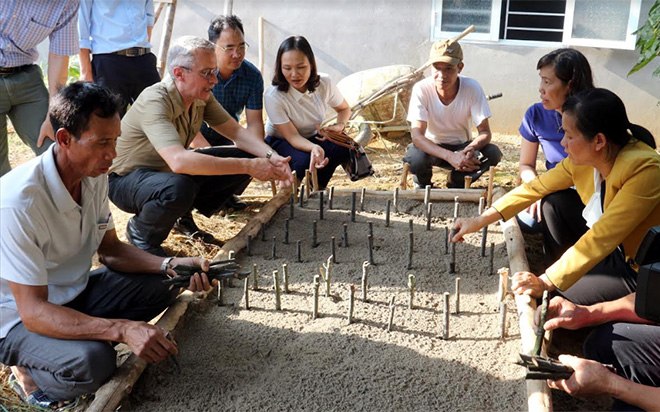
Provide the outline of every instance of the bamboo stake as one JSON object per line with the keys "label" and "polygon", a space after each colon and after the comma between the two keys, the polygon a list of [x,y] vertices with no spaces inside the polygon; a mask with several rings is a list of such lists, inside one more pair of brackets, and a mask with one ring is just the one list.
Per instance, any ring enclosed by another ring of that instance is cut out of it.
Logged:
{"label": "bamboo stake", "polygon": [[465,179],[464,186],[465,189],[469,189],[471,187],[472,181],[472,177],[470,176],[465,176],[464,179]]}
{"label": "bamboo stake", "polygon": [[173,27],[177,4],[177,0],[171,0],[166,6],[165,25],[163,29],[160,44],[161,45],[158,52],[158,67],[157,69],[160,77],[163,78],[166,70],[166,62],[172,35],[172,29]]}
{"label": "bamboo stake", "polygon": [[292,171],[293,183],[292,194],[294,199],[294,203],[296,203],[298,199],[297,200],[298,194],[298,186],[299,184],[296,171]]}
{"label": "bamboo stake", "polygon": [[508,288],[508,280],[509,268],[500,268],[498,271],[499,276],[498,295],[498,302],[502,302],[505,300]]}
{"label": "bamboo stake", "polygon": [[312,240],[311,244],[312,248],[316,248],[319,245],[317,239],[317,221],[315,220],[313,220],[312,225]]}
{"label": "bamboo stake", "polygon": [[426,185],[425,189],[424,200],[424,205],[425,209],[427,208],[430,200],[431,185]]}
{"label": "bamboo stake", "polygon": [[333,256],[331,256],[327,259],[327,263],[323,264],[323,268],[325,269],[325,274],[324,278],[326,286],[325,295],[325,297],[330,297],[331,291],[331,286],[332,266]]}
{"label": "bamboo stake", "polygon": [[393,200],[394,212],[397,213],[398,213],[398,206],[399,192],[399,188],[395,188],[393,194]]}
{"label": "bamboo stake", "polygon": [[408,270],[412,269],[413,263],[412,265],[413,254],[414,236],[412,231],[410,232],[409,233],[409,238],[407,254],[407,268]]}
{"label": "bamboo stake", "polygon": [[252,272],[253,278],[253,282],[252,289],[256,291],[257,290],[259,290],[258,281],[258,268],[257,264],[253,264]]}
{"label": "bamboo stake", "polygon": [[244,294],[245,308],[246,310],[250,310],[249,299],[249,277],[246,277],[244,280]]}
{"label": "bamboo stake", "polygon": [[426,213],[426,230],[429,231],[431,230],[431,224],[432,212],[432,208],[433,204],[429,202],[428,207]]}
{"label": "bamboo stake", "polygon": [[[455,272],[455,243],[450,241],[449,242],[450,257],[449,264],[449,268],[448,273],[450,274],[454,274]],[[455,232],[453,228],[450,231],[450,239],[453,239]]]}
{"label": "bamboo stake", "polygon": [[272,237],[271,250],[271,259],[276,259],[276,237],[274,236]]}
{"label": "bamboo stake", "polygon": [[317,319],[319,314],[318,307],[319,309],[319,295],[320,279],[319,275],[315,275],[314,277],[313,284],[314,288],[313,293],[313,306],[312,319]]}
{"label": "bamboo stake", "polygon": [[218,283],[217,304],[219,306],[225,306],[225,297],[224,299],[225,291],[225,282],[221,281],[219,282]]}
{"label": "bamboo stake", "polygon": [[362,291],[362,300],[363,302],[367,302],[368,279],[369,269],[370,265],[368,261],[364,261],[362,265],[362,281],[361,285]]}
{"label": "bamboo stake", "polygon": [[310,194],[312,187],[313,184],[310,170],[309,169],[305,171],[305,196],[307,201],[309,200]]}
{"label": "bamboo stake", "polygon": [[443,298],[443,305],[444,309],[443,312],[443,322],[442,339],[446,341],[449,337],[449,322],[450,318],[449,309],[449,293],[444,291]]}
{"label": "bamboo stake", "polygon": [[403,165],[403,169],[400,183],[399,187],[402,191],[407,189],[407,180],[410,167],[409,163],[404,163]]}
{"label": "bamboo stake", "polygon": [[484,211],[485,198],[483,196],[479,198],[478,215],[481,215]]}
{"label": "bamboo stake", "polygon": [[364,211],[364,204],[365,200],[366,188],[363,187],[361,190],[360,195],[360,211]]}
{"label": "bamboo stake", "polygon": [[273,275],[275,294],[275,310],[277,311],[282,311],[281,304],[280,288],[278,271],[274,269],[273,274]]}
{"label": "bamboo stake", "polygon": [[461,278],[456,276],[455,281],[455,313],[458,314],[460,313],[460,288]]}
{"label": "bamboo stake", "polygon": [[348,320],[348,324],[352,324],[353,322],[354,303],[355,299],[355,287],[354,285],[350,285],[349,292],[349,299]]}
{"label": "bamboo stake", "polygon": [[507,335],[507,324],[506,320],[507,314],[507,310],[506,303],[502,301],[499,305],[500,317],[500,338],[504,339]]}
{"label": "bamboo stake", "polygon": [[391,332],[393,328],[393,322],[395,307],[395,297],[391,296],[389,303],[389,314],[387,332]]}
{"label": "bamboo stake", "polygon": [[318,171],[314,166],[311,170],[311,172],[313,188],[314,191],[319,191],[318,175]]}
{"label": "bamboo stake", "polygon": [[351,205],[350,218],[351,222],[355,222],[356,210],[356,193],[352,193],[351,196]]}
{"label": "bamboo stake", "polygon": [[388,199],[386,205],[385,224],[386,228],[390,226],[390,215],[391,205],[391,201],[392,200]]}
{"label": "bamboo stake", "polygon": [[487,207],[493,206],[492,205],[493,188],[495,172],[495,168],[496,167],[492,166],[489,169],[489,179],[487,195]]}
{"label": "bamboo stake", "polygon": [[454,219],[458,218],[459,216],[459,209],[460,207],[459,202],[459,198],[457,195],[454,199]]}
{"label": "bamboo stake", "polygon": [[277,186],[274,180],[270,180],[272,196],[273,195],[274,197],[277,193]]}
{"label": "bamboo stake", "polygon": [[287,295],[290,291],[289,290],[289,275],[288,264],[283,262],[282,266],[282,270],[283,278],[282,276],[284,291]]}
{"label": "bamboo stake", "polygon": [[409,274],[408,277],[408,283],[409,295],[408,308],[410,309],[414,309],[414,305],[415,285],[415,278],[414,274]]}

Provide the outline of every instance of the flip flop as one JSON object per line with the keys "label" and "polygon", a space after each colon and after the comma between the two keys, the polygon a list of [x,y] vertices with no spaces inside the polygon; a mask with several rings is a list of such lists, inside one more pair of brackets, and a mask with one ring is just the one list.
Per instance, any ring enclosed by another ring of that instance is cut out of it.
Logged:
{"label": "flip flop", "polygon": [[8,384],[23,401],[35,409],[43,411],[55,411],[62,412],[70,410],[77,406],[79,402],[79,397],[69,401],[62,401],[66,404],[60,407],[56,407],[60,401],[56,401],[49,397],[40,389],[28,395],[26,395],[22,387],[13,373],[11,373],[8,380]]}

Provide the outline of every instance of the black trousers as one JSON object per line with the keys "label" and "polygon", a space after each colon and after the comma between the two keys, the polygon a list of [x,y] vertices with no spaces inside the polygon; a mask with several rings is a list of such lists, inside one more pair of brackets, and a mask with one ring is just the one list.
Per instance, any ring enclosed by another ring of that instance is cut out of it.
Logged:
{"label": "black trousers", "polygon": [[[25,367],[39,388],[47,395],[56,400],[65,400],[96,391],[116,370],[116,351],[108,342],[88,340],[66,340],[51,338],[26,330],[22,322],[11,329],[5,338],[0,340],[0,363],[10,366],[18,366]],[[75,299],[64,306],[71,308],[91,316],[139,321],[149,321],[174,302],[179,291],[177,287],[171,290],[162,284],[163,276],[159,274],[127,274],[113,271],[105,266],[91,273],[85,290]]]}
{"label": "black trousers", "polygon": [[[660,388],[660,325],[636,324],[617,322],[602,325],[597,328],[589,335],[584,344],[584,352],[587,357],[602,363],[614,365],[619,375],[631,381],[641,384]],[[615,399],[612,411],[642,411],[642,409]]]}
{"label": "black trousers", "polygon": [[[499,162],[502,156],[500,149],[495,144],[489,144],[485,146],[480,150],[487,159],[486,161],[482,162],[479,169],[473,172],[464,172],[456,171],[450,163],[442,159],[430,155],[415,146],[411,142],[408,146],[402,162],[410,164],[410,172],[414,174],[413,179],[416,186],[423,188],[428,185],[432,185],[433,166],[439,167],[450,170],[447,183],[447,186],[451,188],[464,188],[464,180],[466,176],[471,176],[473,183],[492,166],[496,166]],[[456,145],[439,144],[438,146],[451,151],[461,151],[471,143],[469,141],[462,144]]]}
{"label": "black trousers", "polygon": [[[545,197],[541,202],[542,214],[542,227],[544,250],[544,260],[547,267],[559,259],[566,250],[572,246],[587,232],[588,228],[582,214],[584,205],[576,191],[572,189],[566,189]],[[634,292],[637,284],[637,274],[631,266],[626,263],[622,251],[617,248],[599,262],[571,287],[564,291],[557,291],[558,294],[577,304],[588,305],[599,302],[614,300]]]}
{"label": "black trousers", "polygon": [[92,60],[92,71],[95,83],[105,86],[121,97],[122,103],[120,110],[121,118],[126,112],[128,105],[133,103],[144,89],[160,81],[160,77],[156,68],[157,59],[154,54],[149,53],[141,56],[131,57],[113,54],[94,54]]}
{"label": "black trousers", "polygon": [[[159,246],[166,238],[177,219],[195,208],[202,214],[209,217],[216,213],[233,194],[241,194],[251,181],[251,177],[247,175],[196,176],[173,173],[159,172],[146,168],[139,168],[124,176],[113,173],[109,175],[109,197],[116,206],[128,213],[134,213],[133,222],[135,230],[139,233],[140,239],[154,247]],[[204,148],[195,151],[216,157],[235,158],[253,158],[254,156],[234,147],[223,146]]]}

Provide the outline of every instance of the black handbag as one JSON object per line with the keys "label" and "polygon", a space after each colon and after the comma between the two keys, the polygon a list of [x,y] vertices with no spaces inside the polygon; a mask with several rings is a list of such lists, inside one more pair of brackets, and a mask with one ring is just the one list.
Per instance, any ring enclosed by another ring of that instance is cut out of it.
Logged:
{"label": "black handbag", "polygon": [[318,140],[328,140],[335,144],[345,147],[349,149],[349,157],[342,165],[342,166],[349,177],[351,181],[356,181],[370,176],[374,174],[374,171],[371,163],[364,149],[355,141],[343,132],[338,133],[324,128],[320,130],[321,139]]}

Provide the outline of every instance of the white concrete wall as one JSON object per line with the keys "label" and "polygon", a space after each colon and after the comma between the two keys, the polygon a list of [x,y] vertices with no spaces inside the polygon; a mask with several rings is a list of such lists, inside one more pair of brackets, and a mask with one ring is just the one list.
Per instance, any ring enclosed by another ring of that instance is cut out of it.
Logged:
{"label": "white concrete wall", "polygon": [[[254,63],[258,63],[258,17],[263,16],[265,20],[265,63],[264,76],[266,84],[270,83],[276,51],[282,40],[293,34],[303,35],[310,41],[315,53],[319,70],[330,74],[335,81],[357,71],[394,64],[406,64],[418,67],[426,60],[430,48],[431,0],[234,0],[233,12],[242,19],[250,47],[247,58]],[[464,74],[478,80],[487,93],[503,92],[505,97],[490,102],[493,113],[491,124],[495,132],[516,133],[526,107],[538,101],[538,76],[535,66],[539,57],[556,47],[536,47],[464,42],[465,64]],[[609,88],[621,96],[626,104],[632,122],[643,124],[660,139],[660,80],[651,77],[652,69],[658,66],[659,60],[630,77],[625,76],[638,57],[637,51],[629,51],[580,47],[591,63],[597,86]],[[214,15],[223,12],[225,0],[178,0],[173,38],[186,34],[198,35],[206,38],[208,24]],[[153,42],[156,52],[160,44],[164,19],[164,12],[154,30]],[[653,0],[643,0],[642,15],[643,21]]]}

